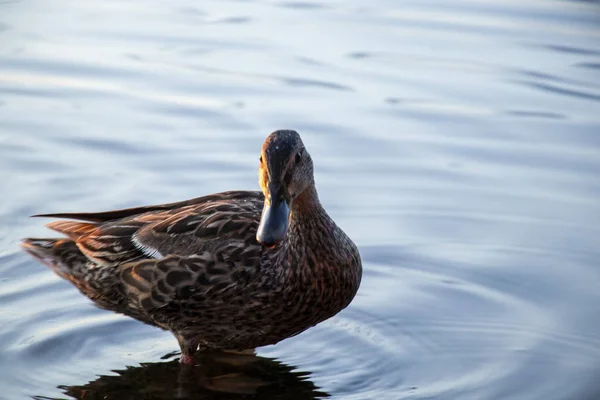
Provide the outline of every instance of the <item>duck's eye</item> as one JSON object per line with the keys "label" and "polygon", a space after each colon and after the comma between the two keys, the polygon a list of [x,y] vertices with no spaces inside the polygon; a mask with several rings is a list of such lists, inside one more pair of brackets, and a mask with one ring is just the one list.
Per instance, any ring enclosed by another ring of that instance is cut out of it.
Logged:
{"label": "duck's eye", "polygon": [[301,161],[303,151],[302,150],[298,152],[295,156],[295,162],[298,163]]}
{"label": "duck's eye", "polygon": [[263,163],[263,159],[262,154],[259,158],[259,162],[262,164]]}

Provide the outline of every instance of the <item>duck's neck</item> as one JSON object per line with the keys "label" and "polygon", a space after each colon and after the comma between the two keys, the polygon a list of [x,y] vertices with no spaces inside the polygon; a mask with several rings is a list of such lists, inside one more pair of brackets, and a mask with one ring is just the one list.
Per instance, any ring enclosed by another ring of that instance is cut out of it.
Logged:
{"label": "duck's neck", "polygon": [[295,198],[292,205],[292,224],[294,221],[294,216],[303,217],[319,211],[324,211],[319,200],[317,191],[313,181],[313,183]]}
{"label": "duck's neck", "polygon": [[291,210],[291,218],[289,227],[286,235],[285,244],[289,255],[297,254],[298,255],[305,254],[308,248],[314,249],[317,244],[323,244],[331,240],[331,235],[334,224],[320,203],[315,186],[313,184],[294,199]]}

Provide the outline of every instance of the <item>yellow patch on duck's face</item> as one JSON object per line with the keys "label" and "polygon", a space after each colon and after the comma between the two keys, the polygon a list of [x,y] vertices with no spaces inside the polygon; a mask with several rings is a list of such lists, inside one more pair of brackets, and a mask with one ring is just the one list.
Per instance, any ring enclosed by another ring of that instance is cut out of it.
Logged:
{"label": "yellow patch on duck's face", "polygon": [[267,167],[265,162],[264,161],[264,157],[262,154],[259,159],[259,165],[258,178],[259,176],[258,182],[260,187],[265,197],[266,200],[268,195],[269,176]]}

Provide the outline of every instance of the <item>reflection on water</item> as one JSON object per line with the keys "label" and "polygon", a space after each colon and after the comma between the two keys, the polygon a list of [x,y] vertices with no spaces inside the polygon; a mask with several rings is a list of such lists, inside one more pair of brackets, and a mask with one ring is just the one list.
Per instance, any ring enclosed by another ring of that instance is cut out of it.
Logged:
{"label": "reflection on water", "polygon": [[[88,400],[138,400],[143,398],[148,400],[173,399],[207,400],[211,399],[228,400],[254,398],[266,400],[307,400],[324,398],[330,396],[318,388],[310,380],[310,373],[302,371],[274,359],[248,354],[216,353],[204,353],[197,357],[198,364],[192,368],[182,368],[177,359],[169,362],[142,363],[141,366],[112,371],[115,374],[100,376],[87,384],[70,386],[58,386],[65,394],[75,399]],[[36,399],[50,399],[42,396],[35,396]]]}

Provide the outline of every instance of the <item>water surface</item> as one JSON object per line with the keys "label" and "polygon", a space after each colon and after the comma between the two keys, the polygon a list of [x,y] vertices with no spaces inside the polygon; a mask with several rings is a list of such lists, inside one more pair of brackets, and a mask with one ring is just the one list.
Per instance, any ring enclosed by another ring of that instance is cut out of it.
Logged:
{"label": "water surface", "polygon": [[[320,398],[327,395],[342,399],[594,399],[600,397],[600,204],[600,7],[592,1],[341,1],[319,2],[265,1],[60,1],[25,0],[0,2],[0,383],[2,399],[151,399]],[[257,156],[265,135],[278,128],[298,129],[314,160],[320,197],[327,210],[360,247],[365,270],[362,286],[353,304],[333,319],[278,345],[258,349],[258,355],[205,355],[194,376],[179,376],[175,340],[167,333],[93,307],[76,289],[18,250],[19,238],[51,235],[31,213],[89,211],[174,201],[229,189],[257,189]]]}

